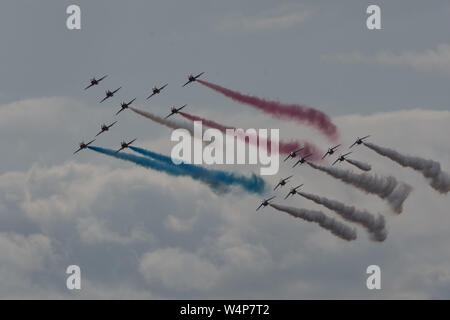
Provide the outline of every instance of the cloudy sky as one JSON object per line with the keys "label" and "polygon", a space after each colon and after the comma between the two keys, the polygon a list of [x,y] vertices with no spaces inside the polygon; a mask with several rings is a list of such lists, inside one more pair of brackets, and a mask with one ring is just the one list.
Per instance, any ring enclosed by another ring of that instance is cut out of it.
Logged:
{"label": "cloudy sky", "polygon": [[[109,1],[3,0],[0,12],[0,35],[3,44],[0,56],[0,138],[2,150],[0,168],[0,298],[310,298],[450,298],[450,197],[436,193],[418,173],[390,162],[361,146],[354,153],[353,158],[369,162],[378,175],[392,175],[414,187],[401,215],[391,214],[386,203],[305,166],[294,170],[283,164],[278,175],[264,178],[273,185],[282,176],[294,174],[294,182],[305,183],[305,191],[326,196],[385,216],[389,233],[384,243],[372,243],[364,229],[357,227],[358,239],[350,243],[339,239],[317,226],[266,208],[257,214],[254,210],[261,199],[235,191],[221,196],[190,178],[175,178],[87,151],[72,155],[77,143],[98,133],[100,123],[113,121],[121,100],[137,99],[136,106],[165,116],[169,105],[189,104],[189,112],[243,128],[279,128],[282,139],[303,138],[326,148],[328,142],[314,130],[292,123],[279,121],[238,104],[198,84],[181,89],[187,74],[205,71],[204,78],[221,85],[263,97],[312,106],[329,114],[340,129],[344,146],[351,144],[356,136],[371,134],[372,142],[409,154],[439,160],[443,169],[450,172],[450,113],[448,84],[450,77],[449,1],[275,1]],[[137,145],[164,153],[171,153],[170,130],[128,111],[121,113],[114,129],[99,138],[96,145],[115,148],[122,139],[138,138]],[[367,5],[377,3],[381,8],[382,30],[370,31],[365,27]],[[73,264],[81,266],[82,290],[70,292],[66,287],[66,267]],[[66,6],[77,3],[81,8],[81,30],[66,29]],[[373,263],[381,267],[381,290],[366,289],[366,268]],[[286,205],[322,211],[332,218],[337,215],[298,196],[285,201]],[[102,85],[83,92],[91,76],[109,75]],[[165,93],[144,101],[153,85],[169,83]],[[100,105],[105,90],[123,86],[118,96]],[[257,172],[258,167],[226,167],[228,171]],[[287,191],[283,189],[277,194],[280,199]]]}

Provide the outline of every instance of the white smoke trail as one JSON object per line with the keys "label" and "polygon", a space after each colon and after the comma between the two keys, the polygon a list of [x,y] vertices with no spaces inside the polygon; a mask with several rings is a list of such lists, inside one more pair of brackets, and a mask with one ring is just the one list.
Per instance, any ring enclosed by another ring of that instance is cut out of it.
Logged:
{"label": "white smoke trail", "polygon": [[387,201],[395,213],[401,213],[403,203],[409,195],[412,189],[412,187],[402,182],[398,182],[395,177],[391,176],[385,177],[374,175],[370,175],[366,173],[358,174],[354,173],[351,171],[341,169],[333,167],[327,167],[312,163],[313,162],[308,162],[309,165],[314,168],[324,172],[335,178],[353,186],[369,194],[374,194]]}
{"label": "white smoke trail", "polygon": [[320,211],[309,210],[285,206],[274,204],[270,204],[270,206],[279,211],[287,213],[294,217],[303,219],[304,220],[317,223],[323,228],[329,231],[338,237],[347,241],[355,240],[357,236],[356,235],[356,230],[334,219],[329,217]]}
{"label": "white smoke trail", "polygon": [[371,170],[371,166],[369,164],[359,161],[351,159],[345,159],[347,162],[351,164],[364,171],[369,171]]}
{"label": "white smoke trail", "polygon": [[348,221],[360,224],[362,226],[368,231],[372,240],[381,242],[385,240],[387,236],[387,231],[385,228],[385,221],[384,217],[380,214],[376,217],[372,214],[365,210],[359,210],[352,206],[348,206],[338,201],[329,199],[315,195],[307,193],[301,192],[296,193],[300,195],[307,199],[311,200],[316,203],[322,205],[338,214]]}
{"label": "white smoke trail", "polygon": [[182,122],[180,121],[165,119],[163,118],[146,111],[141,110],[133,107],[129,107],[132,111],[153,121],[172,129],[177,129],[182,128],[188,130],[192,137],[193,135],[194,137],[194,132],[193,125],[185,121]]}
{"label": "white smoke trail", "polygon": [[373,150],[379,154],[388,158],[404,167],[409,167],[413,169],[421,172],[423,176],[429,180],[432,188],[443,194],[447,194],[450,190],[450,174],[441,170],[441,166],[439,162],[432,160],[416,157],[403,155],[396,151],[391,149],[378,146],[372,143],[365,142],[364,145]]}

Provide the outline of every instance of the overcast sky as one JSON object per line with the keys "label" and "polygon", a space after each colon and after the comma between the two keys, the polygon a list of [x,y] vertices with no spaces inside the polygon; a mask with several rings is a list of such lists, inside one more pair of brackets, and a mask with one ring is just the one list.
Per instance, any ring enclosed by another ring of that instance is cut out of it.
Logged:
{"label": "overcast sky", "polygon": [[[389,234],[385,243],[372,243],[363,229],[357,227],[358,239],[348,244],[318,226],[266,208],[259,214],[254,213],[260,199],[234,191],[220,196],[190,178],[174,178],[87,151],[71,156],[78,142],[96,135],[101,123],[113,121],[121,101],[137,97],[136,106],[165,116],[170,105],[188,104],[189,112],[239,127],[278,128],[283,139],[302,138],[326,148],[329,143],[312,129],[274,119],[232,101],[196,83],[182,89],[188,73],[205,72],[204,79],[253,95],[316,107],[333,117],[341,132],[344,146],[351,144],[356,136],[371,134],[371,141],[406,153],[440,161],[443,169],[450,172],[450,113],[448,84],[450,77],[450,3],[446,1],[218,1],[20,1],[5,0],[0,11],[0,138],[2,150],[0,170],[0,297],[131,298],[450,298],[449,196],[437,194],[417,172],[400,167],[360,146],[353,157],[370,163],[378,175],[394,175],[414,187],[401,216],[391,214],[383,200],[366,195],[306,166],[293,170],[282,163],[280,175],[264,178],[271,184],[292,173],[295,183],[305,183],[305,191],[326,196],[386,216]],[[167,154],[171,151],[170,131],[127,110],[118,116],[119,123],[95,143],[101,146],[117,147],[121,139],[138,138],[137,145]],[[82,290],[73,293],[65,288],[65,268],[72,263],[82,267]],[[382,290],[369,291],[366,287],[366,266],[377,263],[382,269]],[[382,30],[368,31],[365,24],[367,5],[380,4]],[[65,10],[70,3],[81,6],[81,30],[67,30]],[[291,206],[321,210],[330,217],[336,214],[297,196],[285,202]],[[92,76],[110,75],[100,86],[83,91]],[[123,87],[117,96],[100,105],[105,89],[113,89]],[[153,86],[170,83],[163,93],[145,101]],[[257,173],[258,167],[227,167],[221,169]],[[288,189],[275,193],[282,199]]]}

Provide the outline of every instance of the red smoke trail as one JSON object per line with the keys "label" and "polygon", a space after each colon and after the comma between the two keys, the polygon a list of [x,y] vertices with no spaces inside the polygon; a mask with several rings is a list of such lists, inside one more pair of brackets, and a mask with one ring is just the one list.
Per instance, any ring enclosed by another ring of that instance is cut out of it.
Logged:
{"label": "red smoke trail", "polygon": [[[292,151],[297,150],[304,147],[303,154],[307,154],[311,153],[314,154],[310,157],[315,159],[315,161],[321,160],[321,156],[322,152],[315,146],[307,142],[294,141],[288,141],[290,142],[283,141],[279,141],[279,152],[283,154],[288,154]],[[235,129],[234,127],[226,126],[220,124],[214,121],[206,119],[180,111],[179,114],[185,118],[194,121],[201,121],[203,125],[212,128],[217,129],[225,134],[227,129]],[[271,141],[269,138],[266,142],[261,140],[261,145],[265,147],[270,151]],[[248,145],[252,141],[249,137],[245,137],[245,141]],[[260,143],[258,135],[255,140],[257,141],[256,146],[258,147]]]}
{"label": "red smoke trail", "polygon": [[337,127],[332,122],[330,118],[324,113],[318,110],[297,104],[285,104],[275,101],[266,100],[253,96],[245,95],[206,81],[197,79],[196,81],[238,102],[252,106],[266,113],[272,114],[274,117],[285,120],[295,120],[300,123],[312,126],[319,130],[331,140],[334,141],[338,139],[339,135]]}

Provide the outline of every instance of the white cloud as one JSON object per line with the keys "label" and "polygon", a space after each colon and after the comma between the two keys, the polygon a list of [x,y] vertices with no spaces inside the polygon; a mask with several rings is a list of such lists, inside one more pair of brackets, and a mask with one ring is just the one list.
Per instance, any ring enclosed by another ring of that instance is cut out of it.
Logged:
{"label": "white cloud", "polygon": [[177,248],[169,248],[167,249],[162,249],[147,253],[142,257],[139,268],[145,279],[150,283],[160,283],[169,289],[180,291],[203,290],[210,289],[215,283],[219,281],[220,272],[215,265],[193,253],[185,252]]}
{"label": "white cloud", "polygon": [[361,53],[337,54],[331,54],[322,56],[325,60],[336,61],[344,63],[372,63],[387,66],[404,66],[412,68],[419,71],[435,71],[447,73],[450,73],[450,44],[439,44],[436,49],[429,49],[423,52],[411,51],[406,51],[399,53],[394,53],[386,51],[382,51],[374,55],[365,55]]}
{"label": "white cloud", "polygon": [[12,268],[9,270],[22,271],[39,270],[44,267],[44,263],[52,254],[51,242],[49,238],[41,234],[34,234],[27,236],[25,236],[13,233],[6,233],[2,232],[0,235],[0,263],[4,269],[8,265]]}
{"label": "white cloud", "polygon": [[99,243],[115,243],[123,245],[132,245],[133,243],[152,242],[153,238],[152,234],[147,232],[138,226],[132,229],[128,235],[122,235],[109,229],[106,225],[106,221],[94,217],[91,216],[79,219],[77,229],[80,235],[81,240],[87,242],[88,244]]}
{"label": "white cloud", "polygon": [[306,9],[300,5],[284,5],[278,8],[261,12],[255,15],[245,15],[241,13],[237,13],[224,18],[219,24],[219,29],[223,31],[253,32],[277,30],[291,28],[305,21],[311,17],[312,11]]}

